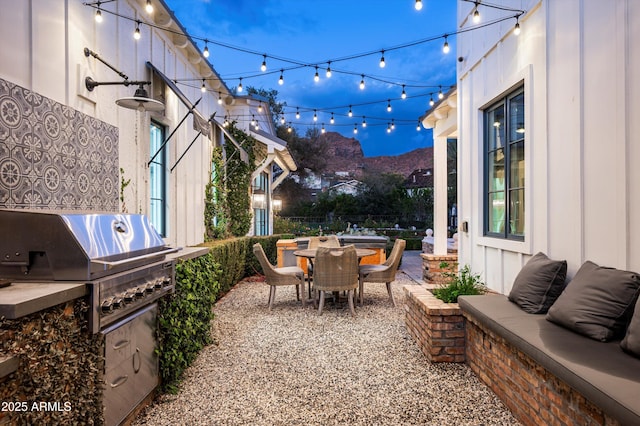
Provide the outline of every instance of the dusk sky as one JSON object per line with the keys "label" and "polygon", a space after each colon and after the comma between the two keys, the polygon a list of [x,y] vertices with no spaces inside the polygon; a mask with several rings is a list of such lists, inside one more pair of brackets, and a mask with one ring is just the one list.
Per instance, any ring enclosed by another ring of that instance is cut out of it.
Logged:
{"label": "dusk sky", "polygon": [[[419,12],[414,8],[415,0],[372,0],[364,1],[342,0],[304,1],[282,0],[165,0],[189,33],[203,49],[205,38],[210,54],[209,60],[229,88],[237,87],[242,77],[242,85],[278,91],[278,100],[287,104],[285,119],[303,136],[308,127],[315,125],[360,140],[365,156],[396,155],[433,144],[431,130],[417,131],[418,119],[428,109],[431,96],[436,101],[440,87],[444,93],[455,83],[456,58],[455,49],[455,35],[446,37],[452,51],[443,54],[444,35],[456,32],[456,0],[423,0],[424,7]],[[332,78],[326,78],[326,69],[331,60]],[[283,86],[278,84],[281,69],[285,69]],[[386,67],[379,67],[383,49]],[[263,73],[260,68],[265,58],[268,69]],[[404,83],[407,99],[400,99]],[[365,89],[358,88],[364,74]],[[314,81],[317,64],[320,81]],[[390,132],[386,130],[393,121],[395,129]],[[353,117],[348,117],[349,104],[352,108]],[[317,123],[313,121],[314,109],[318,117]],[[372,55],[344,60],[367,53]],[[332,112],[336,123],[329,124]],[[309,65],[293,69],[297,63]],[[390,102],[392,111],[386,111]],[[357,125],[358,133],[352,132]]]}

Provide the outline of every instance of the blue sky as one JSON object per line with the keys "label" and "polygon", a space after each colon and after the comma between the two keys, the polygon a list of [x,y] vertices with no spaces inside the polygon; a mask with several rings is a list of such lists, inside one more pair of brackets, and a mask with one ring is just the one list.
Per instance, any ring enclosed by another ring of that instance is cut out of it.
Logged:
{"label": "blue sky", "polygon": [[[335,131],[360,140],[365,156],[396,155],[433,144],[431,130],[417,131],[418,117],[428,110],[431,93],[436,101],[440,85],[444,93],[455,81],[456,60],[455,49],[455,36],[446,37],[452,52],[443,54],[444,35],[454,33],[456,29],[456,0],[423,0],[424,6],[420,12],[414,8],[415,0],[325,0],[319,1],[265,0],[165,0],[190,35],[204,48],[203,38],[209,40],[210,61],[229,87],[237,87],[242,76],[242,85],[278,91],[278,100],[287,103],[286,118],[303,136],[308,127],[324,125],[327,131]],[[278,85],[280,70],[292,67],[292,63],[280,61],[275,58],[283,58],[312,66],[284,72],[284,85]],[[333,71],[331,79],[324,76],[329,60]],[[368,56],[342,61],[338,59],[373,52]],[[267,72],[263,74],[259,69],[264,59],[266,53]],[[320,81],[314,82],[315,64],[319,66]],[[364,73],[366,86],[363,91],[358,87]],[[408,99],[400,100],[403,83]],[[379,67],[383,49],[386,67]],[[396,128],[389,133],[387,128],[393,119]],[[346,116],[351,104],[354,117]],[[335,125],[329,124],[332,111],[335,119]],[[417,41],[414,46],[393,49]],[[300,111],[301,119],[295,119],[296,109]],[[314,108],[319,121],[313,122]],[[222,47],[216,43],[229,45],[235,48]],[[389,102],[392,108],[391,112],[386,111]],[[367,128],[362,127],[362,121],[367,121]],[[356,125],[359,133],[352,132]]]}

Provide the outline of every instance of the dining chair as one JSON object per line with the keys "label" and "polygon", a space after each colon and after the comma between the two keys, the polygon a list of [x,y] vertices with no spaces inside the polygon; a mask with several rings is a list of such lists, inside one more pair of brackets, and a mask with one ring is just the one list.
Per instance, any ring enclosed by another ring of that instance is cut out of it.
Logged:
{"label": "dining chair", "polygon": [[318,247],[315,258],[314,277],[314,290],[319,292],[319,303],[318,314],[322,315],[326,291],[337,292],[346,291],[351,315],[355,315],[354,302],[354,293],[358,286],[358,259],[354,245],[350,245],[339,248]]}
{"label": "dining chair", "polygon": [[389,257],[383,264],[375,265],[366,264],[359,267],[359,291],[360,305],[363,306],[363,292],[364,282],[386,283],[387,290],[391,304],[396,307],[392,292],[391,284],[395,279],[396,273],[406,246],[406,240],[400,239],[396,239]]}
{"label": "dining chair", "polygon": [[278,267],[273,266],[268,259],[261,244],[257,243],[253,245],[253,251],[259,262],[262,268],[266,278],[266,282],[270,287],[269,300],[268,302],[269,310],[271,310],[275,297],[276,287],[286,285],[296,285],[296,295],[298,301],[300,298],[300,289],[302,289],[302,305],[305,306],[306,302],[304,287],[305,278],[304,277],[304,271],[300,268],[296,266]]}

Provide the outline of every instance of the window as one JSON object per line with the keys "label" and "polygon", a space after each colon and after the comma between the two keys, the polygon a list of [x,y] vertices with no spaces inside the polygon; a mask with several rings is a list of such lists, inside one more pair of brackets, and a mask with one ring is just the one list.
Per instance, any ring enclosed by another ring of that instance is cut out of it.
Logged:
{"label": "window", "polygon": [[167,237],[167,151],[166,146],[162,148],[165,138],[165,127],[152,120],[150,127],[150,152],[152,157],[155,156],[150,164],[150,221],[158,233],[163,237]]}
{"label": "window", "polygon": [[484,111],[485,147],[485,170],[484,183],[485,193],[484,222],[484,235],[492,237],[524,241],[525,213],[525,169],[524,146],[525,142],[524,103],[524,87],[520,88],[504,97]]}
{"label": "window", "polygon": [[268,216],[267,203],[269,198],[267,195],[269,190],[268,185],[268,174],[262,173],[256,177],[253,184],[254,185],[253,189],[254,225],[254,235],[260,236],[269,234],[268,225]]}

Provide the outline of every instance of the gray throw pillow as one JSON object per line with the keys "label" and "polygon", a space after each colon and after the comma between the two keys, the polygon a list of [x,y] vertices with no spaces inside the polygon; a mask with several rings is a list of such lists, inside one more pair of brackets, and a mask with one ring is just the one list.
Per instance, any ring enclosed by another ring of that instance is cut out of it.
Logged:
{"label": "gray throw pillow", "polygon": [[620,345],[624,351],[634,356],[640,358],[640,298],[636,303],[634,312],[631,320],[627,329],[626,334]]}
{"label": "gray throw pillow", "polygon": [[544,253],[539,252],[528,261],[521,270],[516,277],[508,298],[526,312],[534,314],[542,314],[546,313],[559,296],[565,287],[565,283],[567,268],[567,262],[564,260],[560,261],[549,259]]}
{"label": "gray throw pillow", "polygon": [[546,319],[581,334],[600,341],[609,341],[623,336],[627,324],[638,297],[640,289],[640,277],[637,273],[599,266],[587,260],[581,267],[549,310]]}

